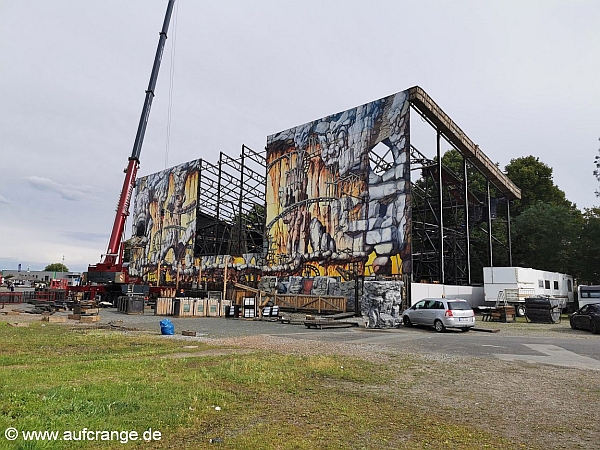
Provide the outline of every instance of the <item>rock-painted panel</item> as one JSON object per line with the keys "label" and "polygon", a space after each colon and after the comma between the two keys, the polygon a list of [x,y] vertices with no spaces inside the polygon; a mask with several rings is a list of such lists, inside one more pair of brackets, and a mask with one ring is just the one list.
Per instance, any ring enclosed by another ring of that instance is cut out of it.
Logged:
{"label": "rock-painted panel", "polygon": [[129,268],[130,275],[142,277],[149,281],[156,281],[159,262],[166,281],[174,278],[178,267],[183,268],[182,273],[193,274],[195,264],[194,253],[194,246],[200,165],[200,160],[194,160],[138,179],[136,185],[136,193],[133,211],[133,250]]}
{"label": "rock-painted panel", "polygon": [[267,230],[269,241],[268,272],[301,275],[317,267],[319,274],[337,276],[343,271],[365,274],[394,275],[410,272],[410,227],[409,104],[407,92],[404,91],[267,137]]}

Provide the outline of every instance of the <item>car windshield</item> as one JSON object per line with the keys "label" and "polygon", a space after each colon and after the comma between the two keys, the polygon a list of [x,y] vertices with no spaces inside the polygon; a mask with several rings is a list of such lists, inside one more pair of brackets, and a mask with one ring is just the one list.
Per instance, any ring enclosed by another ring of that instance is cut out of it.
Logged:
{"label": "car windshield", "polygon": [[470,310],[472,309],[470,305],[465,301],[449,301],[448,304],[449,309],[454,310]]}

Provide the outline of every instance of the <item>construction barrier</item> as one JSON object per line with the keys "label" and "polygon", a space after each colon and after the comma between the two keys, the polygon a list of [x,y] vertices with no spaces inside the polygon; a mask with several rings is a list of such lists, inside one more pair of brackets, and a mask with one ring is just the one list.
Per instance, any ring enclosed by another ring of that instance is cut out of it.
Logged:
{"label": "construction barrier", "polygon": [[346,312],[347,301],[346,297],[338,296],[324,296],[302,295],[290,295],[286,294],[282,295],[277,294],[268,297],[273,303],[282,309],[298,311],[319,312],[317,313],[326,312]]}
{"label": "construction barrier", "polygon": [[5,304],[10,303],[12,304],[23,303],[23,293],[19,292],[0,292],[0,303]]}

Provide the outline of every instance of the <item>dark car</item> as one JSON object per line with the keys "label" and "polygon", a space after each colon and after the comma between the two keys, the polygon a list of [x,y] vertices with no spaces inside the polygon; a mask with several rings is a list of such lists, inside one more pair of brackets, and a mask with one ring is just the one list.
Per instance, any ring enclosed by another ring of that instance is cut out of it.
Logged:
{"label": "dark car", "polygon": [[588,330],[595,334],[600,334],[600,303],[595,303],[593,304],[586,304],[575,312],[570,317],[570,324],[572,329],[579,329]]}

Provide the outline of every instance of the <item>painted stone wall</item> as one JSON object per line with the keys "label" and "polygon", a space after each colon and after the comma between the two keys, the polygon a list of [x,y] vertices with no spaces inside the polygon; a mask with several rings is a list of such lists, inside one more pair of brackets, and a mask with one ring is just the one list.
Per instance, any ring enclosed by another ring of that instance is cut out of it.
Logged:
{"label": "painted stone wall", "polygon": [[363,294],[360,301],[361,312],[367,323],[369,328],[386,328],[397,327],[401,322],[400,312],[402,311],[402,301],[403,283],[399,281],[365,281],[363,290]]}
{"label": "painted stone wall", "polygon": [[188,274],[194,272],[194,246],[200,160],[194,160],[138,179],[136,185],[136,193],[133,211],[133,224],[132,228],[135,242],[129,269],[130,275],[143,277],[150,281],[156,281],[158,265],[160,263],[166,280],[172,279],[175,275],[178,264],[182,265],[184,273]]}
{"label": "painted stone wall", "polygon": [[[400,314],[403,309],[404,283],[400,281],[385,281],[365,280],[362,289],[359,288],[359,308],[365,324],[370,328],[390,328],[397,327],[402,323]],[[258,288],[262,291],[281,294],[295,294],[327,296],[344,296],[347,300],[347,311],[355,311],[355,281],[340,281],[332,277],[321,277],[307,278],[299,276],[291,276],[281,280],[273,276],[263,276],[258,283]]]}
{"label": "painted stone wall", "polygon": [[267,138],[267,230],[269,241],[269,272],[276,274],[306,275],[309,268],[312,275],[337,276],[343,271],[366,274],[398,274],[410,272],[410,227],[409,104],[406,91],[272,135]]}

